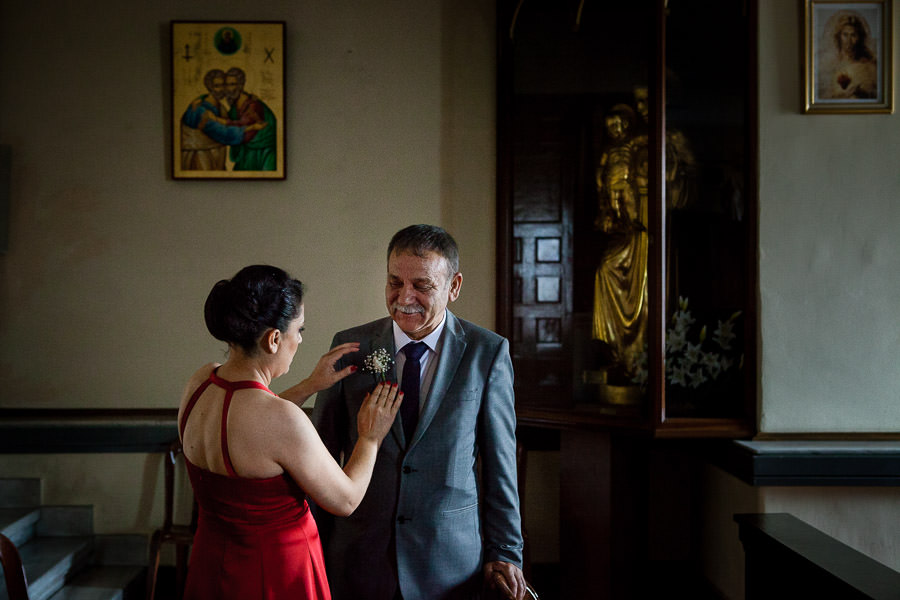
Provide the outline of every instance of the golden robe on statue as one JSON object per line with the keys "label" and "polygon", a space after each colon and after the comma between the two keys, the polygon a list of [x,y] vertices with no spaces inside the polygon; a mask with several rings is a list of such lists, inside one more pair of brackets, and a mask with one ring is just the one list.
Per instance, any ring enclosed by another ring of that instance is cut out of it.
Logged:
{"label": "golden robe on statue", "polygon": [[626,373],[633,373],[634,367],[644,349],[647,316],[648,248],[647,223],[647,154],[646,136],[633,137],[630,132],[635,122],[635,112],[626,105],[616,105],[606,119],[606,130],[611,141],[607,150],[602,153],[596,175],[598,195],[598,209],[597,228],[604,234],[606,245],[595,272],[592,329],[592,337],[605,343],[609,348],[615,361],[624,368]]}

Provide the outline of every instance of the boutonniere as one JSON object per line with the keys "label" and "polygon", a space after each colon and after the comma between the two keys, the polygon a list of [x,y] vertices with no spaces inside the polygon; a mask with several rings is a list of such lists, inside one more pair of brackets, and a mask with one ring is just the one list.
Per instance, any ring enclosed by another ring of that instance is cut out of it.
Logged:
{"label": "boutonniere", "polygon": [[378,379],[382,382],[387,381],[387,373],[394,361],[390,354],[383,348],[379,348],[371,353],[365,358],[363,371],[372,373]]}

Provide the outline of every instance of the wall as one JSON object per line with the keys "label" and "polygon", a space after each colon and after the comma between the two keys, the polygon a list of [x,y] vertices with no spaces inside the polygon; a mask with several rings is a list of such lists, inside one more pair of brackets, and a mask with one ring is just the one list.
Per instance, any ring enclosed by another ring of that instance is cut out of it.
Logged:
{"label": "wall", "polygon": [[[0,407],[62,408],[175,407],[186,377],[205,362],[223,359],[224,347],[209,336],[202,321],[202,304],[212,284],[250,263],[267,262],[284,267],[307,283],[307,331],[291,372],[272,386],[277,391],[299,381],[325,352],[335,331],[386,314],[383,297],[386,243],[396,230],[413,222],[445,225],[460,242],[464,288],[454,310],[466,318],[492,328],[494,308],[494,15],[491,3],[382,0],[378,2],[201,1],[140,4],[102,0],[86,4],[38,0],[30,4],[3,3],[0,25],[0,51],[5,69],[0,85],[0,143],[12,146],[10,248],[0,261]],[[287,180],[278,182],[173,181],[170,177],[169,20],[222,20],[282,20],[286,22]],[[44,476],[44,501],[94,503],[98,532],[145,531],[161,521],[161,464],[156,456],[81,455],[76,459],[52,456],[0,456],[1,476]]]}
{"label": "wall", "polygon": [[900,371],[895,360],[900,336],[900,315],[896,303],[900,290],[900,240],[895,233],[900,217],[900,173],[896,158],[900,150],[900,121],[896,115],[802,115],[802,74],[799,49],[802,26],[797,4],[766,0],[760,3],[760,188],[760,280],[762,356],[761,367],[762,395],[760,430],[770,433],[795,432],[896,432],[900,427]]}
{"label": "wall", "polygon": [[[900,241],[895,232],[900,219],[898,152],[900,148],[900,118],[896,115],[802,115],[801,12],[795,2],[761,0],[759,16],[760,274],[761,382],[760,431],[767,434],[826,432],[896,433],[900,428],[900,370],[895,359],[900,338],[900,314],[896,306],[900,288]],[[900,549],[897,544],[900,515],[900,491],[896,488],[753,488],[712,467],[706,474],[707,517],[704,531],[706,572],[728,598],[743,598],[743,552],[732,515],[739,512],[788,512],[896,570],[900,570]],[[895,32],[899,15],[893,1]]]}
{"label": "wall", "polygon": [[[0,406],[168,407],[178,398],[184,377],[203,362],[222,357],[222,346],[207,335],[201,319],[202,302],[213,283],[251,262],[270,262],[287,268],[308,283],[307,334],[293,371],[280,385],[285,387],[310,369],[337,329],[383,315],[384,248],[392,232],[413,221],[446,224],[460,239],[466,283],[458,308],[466,317],[489,326],[493,324],[493,63],[493,14],[474,2],[448,10],[438,2],[262,3],[222,2],[163,2],[141,8],[116,2],[95,2],[88,8],[49,0],[29,8],[5,6],[0,51],[7,58],[0,90],[2,142],[12,145],[13,163],[10,251],[0,259],[0,377],[5,383]],[[285,20],[287,24],[287,180],[282,182],[171,181],[168,21],[212,18]]]}

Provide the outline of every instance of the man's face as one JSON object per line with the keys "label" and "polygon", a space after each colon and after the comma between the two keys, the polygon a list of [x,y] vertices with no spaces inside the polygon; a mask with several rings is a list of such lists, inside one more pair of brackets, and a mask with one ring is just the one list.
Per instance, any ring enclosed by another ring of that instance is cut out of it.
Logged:
{"label": "man's face", "polygon": [[239,82],[238,78],[234,76],[226,76],[225,81],[225,94],[229,101],[234,102],[239,96],[242,90],[242,86]]}
{"label": "man's face", "polygon": [[644,122],[648,122],[649,112],[649,98],[648,89],[645,87],[637,87],[634,91],[635,104],[637,111],[642,118]]}
{"label": "man's face", "polygon": [[611,138],[617,141],[625,137],[626,130],[628,125],[626,120],[619,115],[611,115],[606,118],[607,129]]}
{"label": "man's face", "polygon": [[395,252],[389,256],[387,279],[385,291],[386,303],[390,316],[411,339],[421,339],[433,331],[441,323],[447,304],[458,298],[463,276],[458,272],[450,276],[448,261],[437,253],[430,251],[423,257],[419,257],[409,252]]}
{"label": "man's face", "polygon": [[214,77],[211,83],[209,90],[215,99],[220,100],[224,97],[225,91],[225,82],[224,78],[220,77]]}
{"label": "man's face", "polygon": [[841,44],[842,50],[845,52],[850,52],[855,48],[858,42],[858,34],[855,28],[850,25],[845,25],[840,32]]}

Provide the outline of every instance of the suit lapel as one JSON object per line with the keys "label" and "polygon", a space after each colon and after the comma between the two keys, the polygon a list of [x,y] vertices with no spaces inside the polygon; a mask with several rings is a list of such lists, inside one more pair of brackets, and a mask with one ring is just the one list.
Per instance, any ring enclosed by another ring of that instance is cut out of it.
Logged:
{"label": "suit lapel", "polygon": [[[389,352],[392,358],[396,353],[394,341],[392,324],[393,322],[390,318],[386,318],[383,323],[373,334],[370,340],[370,352],[380,348],[383,348]],[[398,415],[391,427],[391,434],[401,449],[405,447],[404,441],[404,437],[401,420]],[[399,382],[399,377],[396,371],[396,363],[392,364],[389,381],[394,382]]]}
{"label": "suit lapel", "polygon": [[430,424],[444,399],[466,349],[467,344],[465,335],[460,326],[458,320],[448,309],[441,351],[424,407],[420,415],[419,422],[411,443],[416,443],[422,436]]}

